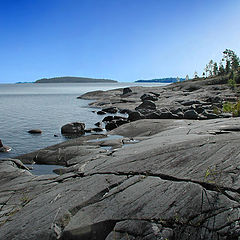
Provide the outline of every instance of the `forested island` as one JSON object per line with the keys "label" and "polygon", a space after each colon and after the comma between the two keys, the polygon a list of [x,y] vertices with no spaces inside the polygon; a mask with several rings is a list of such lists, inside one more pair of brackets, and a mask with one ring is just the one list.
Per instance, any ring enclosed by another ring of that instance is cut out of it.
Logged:
{"label": "forested island", "polygon": [[64,77],[46,78],[40,79],[35,81],[35,83],[117,83],[117,81],[116,80],[106,79],[98,79],[92,78],[80,77],[76,77],[66,76]]}
{"label": "forested island", "polygon": [[168,78],[162,78],[158,79],[142,80],[138,80],[134,82],[144,82],[148,83],[152,82],[161,83],[172,83],[176,82],[183,81],[186,79],[184,78],[175,78],[172,77]]}

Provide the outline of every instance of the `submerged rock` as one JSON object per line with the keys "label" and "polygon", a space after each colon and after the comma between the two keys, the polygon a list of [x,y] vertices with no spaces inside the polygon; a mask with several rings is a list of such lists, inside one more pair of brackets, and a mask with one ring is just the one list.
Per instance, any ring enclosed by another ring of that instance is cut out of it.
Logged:
{"label": "submerged rock", "polygon": [[40,129],[31,129],[33,130],[29,130],[28,133],[33,134],[42,134],[42,130]]}

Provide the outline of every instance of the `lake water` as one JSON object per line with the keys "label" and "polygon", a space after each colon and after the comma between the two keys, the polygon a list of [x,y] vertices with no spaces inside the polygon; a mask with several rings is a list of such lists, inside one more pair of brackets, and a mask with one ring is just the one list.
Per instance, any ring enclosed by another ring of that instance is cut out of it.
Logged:
{"label": "lake water", "polygon": [[[113,83],[109,84],[99,83],[91,84],[87,83],[83,84],[38,84],[29,83],[25,84],[0,84],[0,139],[2,139],[4,145],[9,145],[12,149],[12,151],[8,153],[0,153],[0,159],[3,158],[14,157],[21,154],[27,153],[55,144],[65,141],[66,139],[61,135],[60,130],[63,125],[70,122],[80,121],[85,123],[87,128],[90,127],[94,127],[94,123],[102,120],[103,116],[100,116],[92,112],[93,109],[88,107],[88,105],[91,101],[87,100],[77,99],[77,97],[87,92],[97,90],[106,90],[130,86],[153,86],[166,85],[164,84],[125,83]],[[27,132],[31,129],[40,129],[44,132],[40,135],[32,135]],[[54,137],[55,134],[59,137]]]}

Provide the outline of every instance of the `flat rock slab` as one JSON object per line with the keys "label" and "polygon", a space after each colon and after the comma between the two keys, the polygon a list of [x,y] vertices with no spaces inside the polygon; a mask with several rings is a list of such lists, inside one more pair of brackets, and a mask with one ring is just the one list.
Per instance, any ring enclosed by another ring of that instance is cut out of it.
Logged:
{"label": "flat rock slab", "polygon": [[[122,239],[150,240],[161,239],[238,239],[240,235],[239,218],[240,205],[239,176],[240,153],[239,146],[240,133],[229,127],[240,125],[240,120],[237,118],[200,121],[182,120],[141,120],[121,126],[123,133],[128,128],[136,129],[130,134],[136,137],[142,136],[141,141],[133,144],[122,146],[110,154],[106,152],[98,153],[94,159],[87,158],[93,154],[89,153],[73,157],[69,160],[74,162],[74,158],[78,158],[74,170],[58,176],[34,176],[10,159],[0,161],[0,222],[0,239],[31,239]],[[52,151],[58,147],[79,147],[79,143],[95,149],[96,141],[92,144],[81,139],[49,147]],[[227,126],[229,131],[225,134],[211,134],[212,131],[219,131]],[[155,134],[148,134],[149,130]],[[144,125],[146,130],[141,130]]]}

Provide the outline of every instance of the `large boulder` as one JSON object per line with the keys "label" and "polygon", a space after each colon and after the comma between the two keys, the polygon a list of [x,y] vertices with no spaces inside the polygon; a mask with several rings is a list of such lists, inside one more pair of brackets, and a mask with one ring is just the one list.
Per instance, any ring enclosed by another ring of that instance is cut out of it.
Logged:
{"label": "large boulder", "polygon": [[74,123],[69,123],[63,126],[62,125],[61,132],[62,134],[67,135],[82,135],[86,132],[84,131],[85,127],[85,124],[81,122],[72,122]]}

